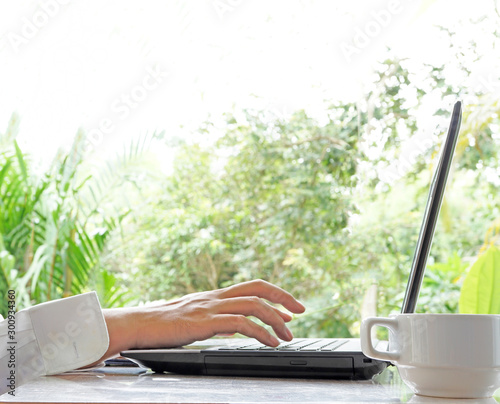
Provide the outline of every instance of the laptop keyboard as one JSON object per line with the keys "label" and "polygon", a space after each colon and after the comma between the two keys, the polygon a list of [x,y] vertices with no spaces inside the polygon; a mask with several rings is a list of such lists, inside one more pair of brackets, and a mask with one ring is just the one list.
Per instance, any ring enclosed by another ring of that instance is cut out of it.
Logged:
{"label": "laptop keyboard", "polygon": [[247,351],[245,350],[276,351],[333,351],[348,341],[346,340],[318,339],[295,339],[288,342],[282,342],[277,348],[270,347],[260,343],[251,343],[233,346],[218,347],[218,350],[240,350]]}

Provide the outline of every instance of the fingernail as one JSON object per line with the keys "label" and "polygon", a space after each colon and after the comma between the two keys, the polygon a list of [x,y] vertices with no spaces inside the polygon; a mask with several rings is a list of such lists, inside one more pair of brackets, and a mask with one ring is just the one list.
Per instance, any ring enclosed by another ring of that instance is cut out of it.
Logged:
{"label": "fingernail", "polygon": [[288,335],[289,340],[292,340],[293,339],[293,335],[291,331],[287,328],[285,326],[285,330],[287,337]]}
{"label": "fingernail", "polygon": [[271,335],[270,340],[271,346],[278,346],[280,344],[279,340],[275,337]]}

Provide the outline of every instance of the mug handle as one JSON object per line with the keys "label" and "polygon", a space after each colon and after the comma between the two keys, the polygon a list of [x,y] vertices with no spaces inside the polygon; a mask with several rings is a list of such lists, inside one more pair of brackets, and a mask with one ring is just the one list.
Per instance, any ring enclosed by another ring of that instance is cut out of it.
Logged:
{"label": "mug handle", "polygon": [[396,361],[401,357],[399,352],[380,351],[374,348],[370,330],[376,325],[388,328],[394,332],[397,332],[398,327],[398,323],[397,319],[377,317],[369,317],[362,321],[361,328],[361,344],[363,353],[367,356],[376,359],[391,361]]}

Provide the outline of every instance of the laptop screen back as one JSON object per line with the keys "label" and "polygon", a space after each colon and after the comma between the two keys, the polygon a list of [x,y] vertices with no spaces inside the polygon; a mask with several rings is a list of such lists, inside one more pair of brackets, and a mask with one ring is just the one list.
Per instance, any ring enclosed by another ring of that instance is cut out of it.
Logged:
{"label": "laptop screen back", "polygon": [[416,305],[425,270],[427,259],[429,255],[435,228],[437,221],[452,160],[459,132],[461,120],[461,102],[457,101],[454,107],[446,139],[441,150],[440,156],[431,185],[424,215],[413,260],[402,309],[401,313],[411,313],[415,312]]}

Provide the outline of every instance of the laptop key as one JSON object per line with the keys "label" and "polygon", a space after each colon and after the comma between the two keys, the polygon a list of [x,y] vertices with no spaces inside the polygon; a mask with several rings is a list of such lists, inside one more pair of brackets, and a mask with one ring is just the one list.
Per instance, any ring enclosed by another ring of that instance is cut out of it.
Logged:
{"label": "laptop key", "polygon": [[284,348],[295,347],[299,347],[304,344],[304,339],[295,339],[289,342],[282,342],[277,348],[279,349]]}
{"label": "laptop key", "polygon": [[302,339],[291,344],[285,345],[278,347],[279,350],[294,351],[300,351],[311,345],[313,345],[318,341],[314,340]]}
{"label": "laptop key", "polygon": [[320,340],[312,339],[295,339],[290,342],[283,341],[278,347],[272,347],[259,343],[255,343],[236,346],[232,345],[217,348],[220,350],[253,350],[276,351],[332,351],[346,342],[345,340],[326,340],[318,339]]}
{"label": "laptop key", "polygon": [[254,344],[250,345],[241,347],[238,347],[237,350],[257,350],[265,346],[262,344]]}
{"label": "laptop key", "polygon": [[321,351],[333,351],[339,347],[347,342],[348,341],[336,341],[330,344],[329,344],[321,349]]}
{"label": "laptop key", "polygon": [[324,340],[320,340],[316,342],[315,342],[312,344],[310,344],[302,348],[301,351],[316,351],[320,350],[329,344],[327,343],[326,345]]}

